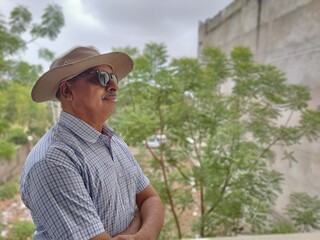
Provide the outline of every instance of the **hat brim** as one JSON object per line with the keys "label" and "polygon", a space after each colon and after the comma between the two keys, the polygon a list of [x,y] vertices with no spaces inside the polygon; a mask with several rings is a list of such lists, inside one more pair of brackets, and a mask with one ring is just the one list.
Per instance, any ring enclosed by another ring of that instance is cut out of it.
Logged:
{"label": "hat brim", "polygon": [[131,58],[126,54],[121,52],[113,52],[86,58],[76,62],[54,68],[51,69],[42,75],[35,84],[31,92],[31,96],[34,102],[42,102],[52,100],[57,100],[55,96],[60,82],[66,80],[70,79],[75,76],[90,68],[95,67],[101,65],[110,65],[113,70],[113,73],[117,75],[119,81],[125,77],[129,74],[133,67],[133,62]]}

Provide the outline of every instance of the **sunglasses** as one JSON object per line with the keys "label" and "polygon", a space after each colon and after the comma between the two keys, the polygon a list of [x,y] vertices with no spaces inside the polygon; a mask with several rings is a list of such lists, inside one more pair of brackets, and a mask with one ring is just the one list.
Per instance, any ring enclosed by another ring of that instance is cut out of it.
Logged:
{"label": "sunglasses", "polygon": [[101,70],[93,70],[95,71],[85,72],[84,72],[78,75],[79,76],[91,75],[91,74],[95,73],[97,75],[100,85],[104,86],[105,87],[109,84],[110,80],[112,80],[116,82],[116,84],[118,84],[118,80],[117,76],[113,73],[109,73],[105,71]]}

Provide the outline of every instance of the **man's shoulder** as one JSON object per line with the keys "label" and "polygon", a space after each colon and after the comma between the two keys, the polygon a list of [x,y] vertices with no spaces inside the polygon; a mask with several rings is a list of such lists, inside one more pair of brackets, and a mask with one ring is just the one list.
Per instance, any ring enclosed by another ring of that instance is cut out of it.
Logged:
{"label": "man's shoulder", "polygon": [[54,149],[68,147],[66,146],[71,145],[71,143],[76,141],[76,136],[59,124],[55,124],[49,131],[44,134],[33,148],[29,155],[32,155],[38,153],[46,153],[50,150]]}
{"label": "man's shoulder", "polygon": [[50,158],[55,158],[52,156],[57,156],[56,159],[58,160],[63,158],[63,155],[68,155],[72,154],[79,145],[78,141],[75,135],[67,131],[63,127],[58,124],[56,124],[44,135],[42,137],[32,149],[28,155],[25,163],[25,167],[24,167],[27,172],[35,165],[40,162],[46,160]]}

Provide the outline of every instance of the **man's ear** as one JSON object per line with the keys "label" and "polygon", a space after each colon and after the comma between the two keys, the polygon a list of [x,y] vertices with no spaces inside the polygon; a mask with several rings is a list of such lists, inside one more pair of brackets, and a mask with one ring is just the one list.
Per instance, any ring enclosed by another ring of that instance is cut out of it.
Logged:
{"label": "man's ear", "polygon": [[61,83],[59,87],[60,92],[61,96],[67,100],[72,100],[73,98],[73,94],[70,88],[71,86],[71,84],[66,81],[65,81]]}

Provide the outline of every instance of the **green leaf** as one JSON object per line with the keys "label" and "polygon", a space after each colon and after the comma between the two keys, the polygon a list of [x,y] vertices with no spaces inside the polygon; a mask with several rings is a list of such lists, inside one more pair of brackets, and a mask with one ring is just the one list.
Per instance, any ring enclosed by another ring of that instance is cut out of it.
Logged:
{"label": "green leaf", "polygon": [[38,54],[39,58],[45,59],[45,60],[49,61],[53,61],[55,57],[55,54],[47,48],[40,48]]}
{"label": "green leaf", "polygon": [[29,10],[25,7],[21,5],[15,7],[11,13],[10,17],[10,21],[9,23],[11,27],[10,32],[16,34],[20,34],[26,32],[32,20],[32,15]]}
{"label": "green leaf", "polygon": [[52,40],[53,40],[57,37],[60,32],[61,27],[64,26],[64,17],[62,12],[62,8],[60,6],[53,4],[49,4],[46,8],[44,13],[41,18],[42,18],[42,22],[39,24],[34,24],[31,31],[32,36],[36,37],[47,37]]}

